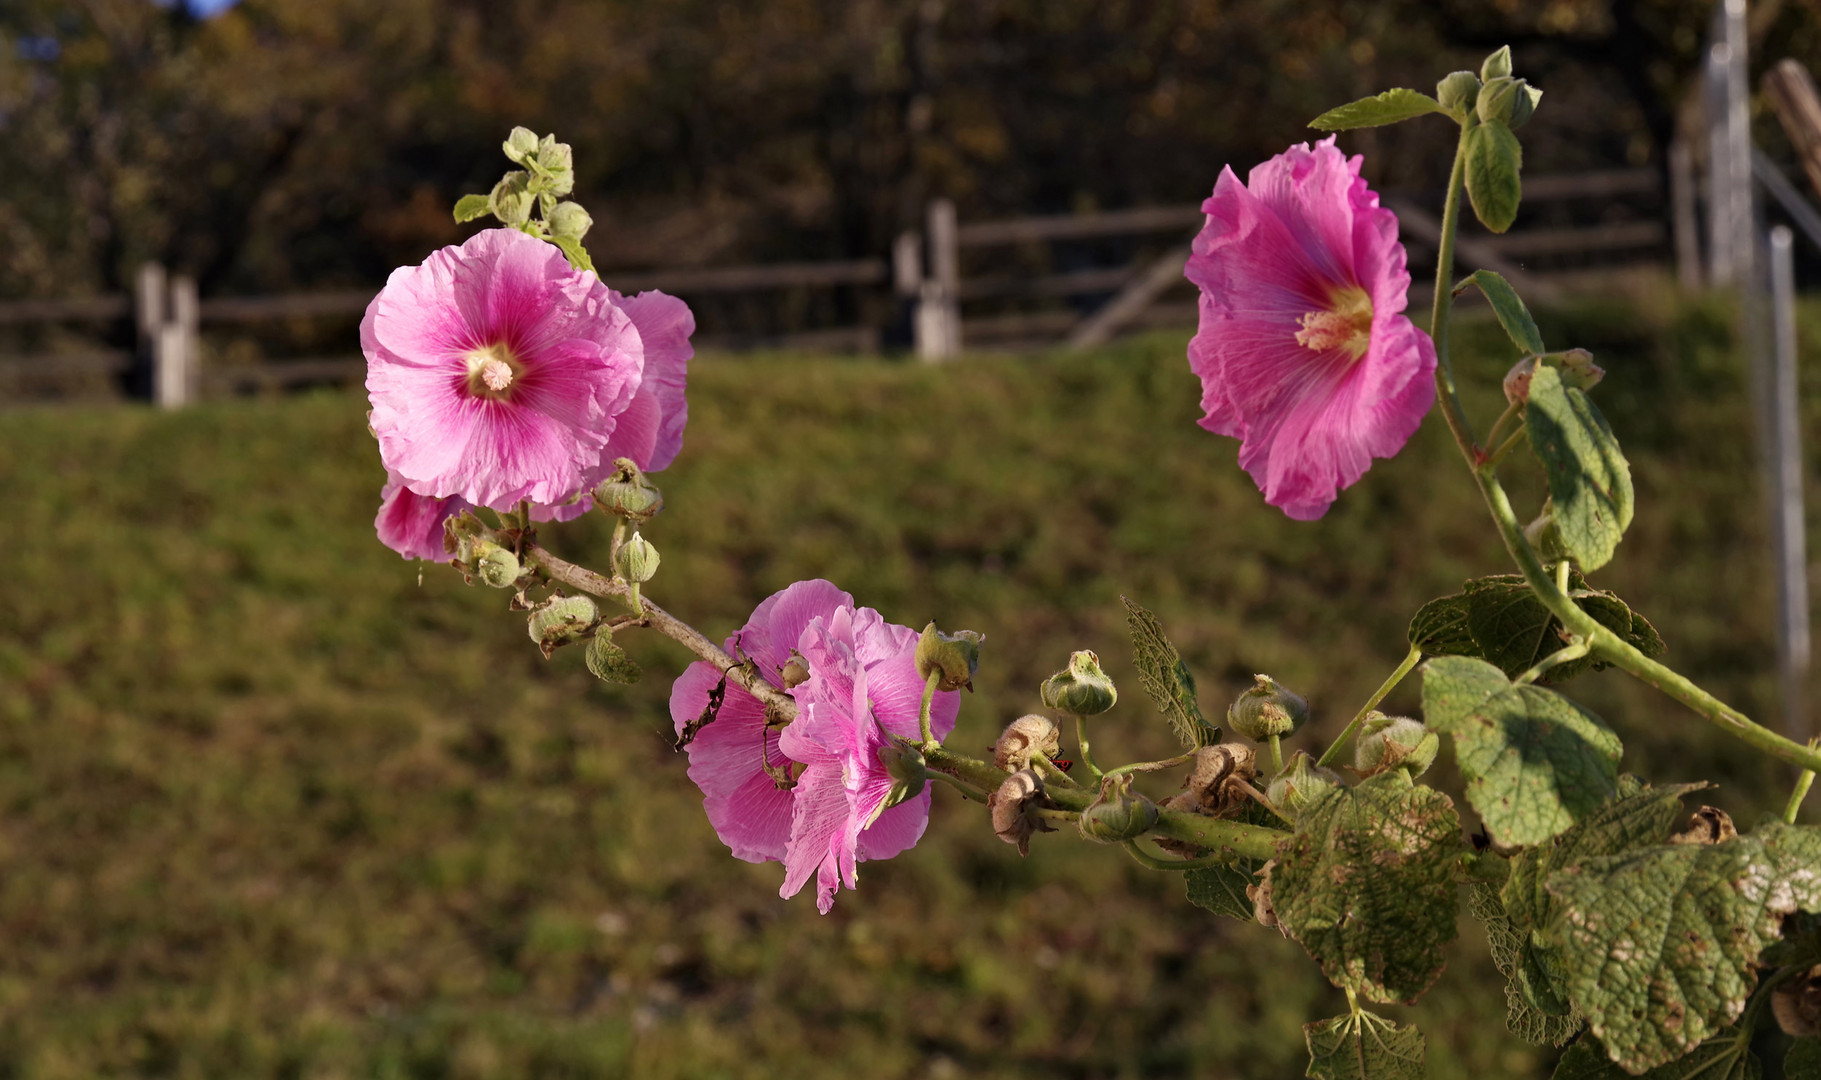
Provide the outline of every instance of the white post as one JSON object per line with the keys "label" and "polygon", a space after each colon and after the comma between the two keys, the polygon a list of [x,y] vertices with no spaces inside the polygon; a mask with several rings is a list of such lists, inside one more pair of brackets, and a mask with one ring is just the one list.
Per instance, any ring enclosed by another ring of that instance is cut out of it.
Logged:
{"label": "white post", "polygon": [[1672,141],[1669,151],[1669,174],[1672,211],[1672,223],[1678,283],[1683,291],[1692,292],[1700,289],[1702,278],[1696,204],[1695,175],[1692,151],[1684,139],[1679,136]]}
{"label": "white post", "polygon": [[1804,476],[1800,445],[1793,242],[1792,232],[1781,224],[1771,230],[1769,240],[1774,339],[1773,384],[1774,403],[1773,420],[1773,539],[1778,572],[1779,664],[1786,735],[1803,742],[1812,735],[1806,708],[1811,649],[1804,504]]}
{"label": "white post", "polygon": [[163,266],[155,262],[141,264],[137,277],[135,296],[135,323],[141,344],[149,356],[150,351],[158,330],[166,321],[166,273]]}
{"label": "white post", "polygon": [[156,328],[151,341],[153,401],[162,409],[180,408],[194,400],[197,383],[197,364],[199,317],[199,303],[194,278],[178,274],[170,279],[165,317]]}
{"label": "white post", "polygon": [[920,283],[920,292],[914,327],[919,357],[927,362],[938,362],[958,356],[962,346],[958,298],[959,275],[958,228],[955,205],[949,199],[937,199],[930,204],[927,212],[931,278]]}

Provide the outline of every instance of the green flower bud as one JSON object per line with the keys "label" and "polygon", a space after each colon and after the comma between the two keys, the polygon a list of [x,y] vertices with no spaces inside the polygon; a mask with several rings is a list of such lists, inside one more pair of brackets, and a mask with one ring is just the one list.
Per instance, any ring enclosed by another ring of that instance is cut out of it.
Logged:
{"label": "green flower bud", "polygon": [[615,460],[616,470],[593,489],[592,494],[597,507],[608,513],[622,518],[636,526],[654,518],[663,508],[663,498],[660,490],[645,477],[643,473],[631,459],[622,457]]}
{"label": "green flower bud", "polygon": [[1077,717],[1098,715],[1111,709],[1117,701],[1116,687],[1099,667],[1097,655],[1091,651],[1081,650],[1072,653],[1068,668],[1053,675],[1040,685],[1040,696],[1046,706]]}
{"label": "green flower bud", "polygon": [[605,682],[627,685],[635,683],[642,674],[641,669],[613,640],[611,633],[603,629],[590,639],[585,654],[585,662],[590,672]]}
{"label": "green flower bud", "polygon": [[553,134],[544,136],[537,148],[538,164],[549,172],[561,172],[573,170],[572,148],[569,144],[557,142]]}
{"label": "green flower bud", "polygon": [[1525,527],[1524,536],[1545,563],[1556,563],[1569,556],[1558,525],[1553,514],[1552,500],[1546,498],[1543,510],[1535,520]]}
{"label": "green flower bud", "polygon": [[630,538],[621,545],[617,560],[619,572],[626,581],[633,583],[649,582],[655,575],[661,561],[658,551],[635,530]]}
{"label": "green flower bud", "polygon": [[951,691],[965,688],[972,692],[972,678],[977,670],[980,644],[984,636],[977,632],[964,630],[949,634],[939,631],[932,620],[922,632],[915,653],[915,662],[919,676],[927,682],[932,672],[941,672],[938,690]]}
{"label": "green flower bud", "polygon": [[532,611],[528,621],[529,635],[547,657],[559,646],[581,640],[586,637],[597,620],[598,612],[593,600],[585,595],[572,596],[556,596]]}
{"label": "green flower bud", "polygon": [[1368,713],[1355,746],[1355,768],[1363,776],[1369,776],[1402,767],[1412,780],[1425,772],[1433,762],[1439,749],[1439,736],[1414,719],[1403,717],[1392,717],[1377,711]]}
{"label": "green flower bud", "polygon": [[1267,797],[1273,806],[1293,819],[1300,811],[1314,803],[1341,782],[1341,777],[1333,771],[1316,765],[1313,758],[1304,752],[1298,750],[1282,773],[1272,780],[1267,789]]}
{"label": "green flower bud", "polygon": [[506,174],[491,192],[490,199],[494,214],[505,224],[516,226],[528,221],[535,202],[535,197],[529,190],[529,175],[522,171],[514,171]]}
{"label": "green flower bud", "polygon": [[1030,767],[1034,756],[1040,753],[1051,759],[1060,751],[1060,732],[1053,720],[1038,714],[1027,714],[1009,724],[993,747],[995,764],[1002,770],[1014,771]]}
{"label": "green flower bud", "polygon": [[557,204],[545,217],[553,236],[572,238],[578,240],[582,239],[592,225],[592,218],[582,206],[576,203],[565,201]]}
{"label": "green flower bud", "polygon": [[1503,46],[1488,56],[1483,63],[1480,73],[1481,82],[1489,82],[1498,78],[1509,78],[1512,73],[1512,60],[1509,46]]}
{"label": "green flower bud", "polygon": [[1159,815],[1158,807],[1148,797],[1131,791],[1131,774],[1104,777],[1097,799],[1080,813],[1077,825],[1084,838],[1104,843],[1122,842],[1143,835],[1156,825]]}
{"label": "green flower bud", "polygon": [[1518,81],[1507,77],[1495,78],[1485,82],[1476,96],[1476,112],[1482,123],[1508,123],[1518,95]]}
{"label": "green flower bud", "polygon": [[1462,120],[1473,107],[1481,86],[1481,80],[1471,71],[1457,71],[1441,79],[1437,85],[1437,100],[1449,113]]}
{"label": "green flower bud", "polygon": [[785,690],[790,690],[808,680],[811,673],[807,661],[796,648],[792,648],[789,652],[786,662],[780,669],[779,673]]}
{"label": "green flower bud", "polygon": [[1280,686],[1267,675],[1255,675],[1255,685],[1241,694],[1228,711],[1228,723],[1241,735],[1255,741],[1291,734],[1308,719],[1308,707],[1304,699]]}
{"label": "green flower bud", "polygon": [[870,825],[883,812],[922,793],[927,783],[925,758],[917,747],[903,740],[893,739],[878,750],[879,759],[894,781],[884,801],[865,824]]}
{"label": "green flower bud", "polygon": [[497,588],[510,588],[516,583],[521,573],[520,562],[511,550],[485,540],[475,541],[473,549],[474,576],[479,578],[486,585]]}
{"label": "green flower bud", "polygon": [[1539,104],[1543,92],[1539,89],[1529,85],[1522,80],[1518,80],[1521,91],[1515,100],[1511,115],[1507,123],[1510,128],[1514,130],[1521,127],[1531,118]]}
{"label": "green flower bud", "polygon": [[540,140],[534,132],[521,126],[515,126],[502,146],[505,155],[515,163],[524,163],[527,157],[535,155],[538,151]]}

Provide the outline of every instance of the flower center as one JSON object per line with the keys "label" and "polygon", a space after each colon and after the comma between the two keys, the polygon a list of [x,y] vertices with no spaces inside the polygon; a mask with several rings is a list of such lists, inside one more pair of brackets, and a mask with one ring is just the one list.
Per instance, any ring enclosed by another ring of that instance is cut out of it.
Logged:
{"label": "flower center", "polygon": [[1330,308],[1305,313],[1299,321],[1301,328],[1296,335],[1297,343],[1314,351],[1341,350],[1352,360],[1358,360],[1368,349],[1373,311],[1370,299],[1363,289],[1349,286],[1336,289],[1332,294]]}
{"label": "flower center", "polygon": [[466,388],[476,396],[492,399],[507,399],[518,375],[522,372],[522,366],[503,343],[495,343],[470,352],[465,359],[467,369]]}

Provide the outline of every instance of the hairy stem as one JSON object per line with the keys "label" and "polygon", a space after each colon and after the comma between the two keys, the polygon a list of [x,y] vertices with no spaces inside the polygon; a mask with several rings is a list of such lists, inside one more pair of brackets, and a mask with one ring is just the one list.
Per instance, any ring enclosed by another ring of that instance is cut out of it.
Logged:
{"label": "hairy stem", "polygon": [[1147,851],[1135,840],[1124,841],[1123,846],[1133,859],[1149,869],[1163,871],[1183,871],[1216,866],[1228,865],[1231,860],[1220,856],[1208,856],[1193,858],[1177,858],[1155,855]]}
{"label": "hairy stem", "polygon": [[1524,405],[1522,401],[1508,403],[1506,409],[1497,419],[1487,435],[1487,445],[1500,446],[1509,434],[1509,426],[1521,416]]}
{"label": "hairy stem", "polygon": [[1275,776],[1283,772],[1283,761],[1281,747],[1281,737],[1274,733],[1268,736],[1268,746],[1273,770],[1271,775]]}
{"label": "hairy stem", "polygon": [[1077,715],[1076,722],[1078,743],[1083,765],[1090,777],[1097,782],[1102,779],[1103,775],[1092,759],[1088,735],[1088,724],[1086,716]]}
{"label": "hairy stem", "polygon": [[1539,661],[1538,663],[1511,681],[1516,685],[1527,685],[1535,681],[1554,667],[1586,656],[1591,649],[1592,639],[1581,639],[1567,645]]}
{"label": "hairy stem", "polygon": [[927,777],[947,784],[960,792],[967,800],[984,803],[987,798],[987,793],[981,792],[972,785],[957,777],[935,770],[926,770]]}
{"label": "hairy stem", "polygon": [[932,730],[932,711],[933,699],[942,676],[941,669],[932,669],[927,678],[919,709],[919,727],[921,740],[926,749],[936,743]]}
{"label": "hairy stem", "polygon": [[1392,690],[1404,679],[1420,660],[1422,655],[1420,648],[1413,645],[1403,661],[1381,685],[1324,753],[1316,764],[1320,767],[1330,767],[1370,712],[1375,709]]}
{"label": "hairy stem", "polygon": [[1469,422],[1461,406],[1454,378],[1449,351],[1449,325],[1453,296],[1449,283],[1452,274],[1456,234],[1458,230],[1466,164],[1467,127],[1464,123],[1446,194],[1437,261],[1436,281],[1430,333],[1435,346],[1437,361],[1435,377],[1445,419],[1463,455],[1476,464],[1479,451]]}
{"label": "hairy stem", "polygon": [[1790,798],[1787,803],[1783,815],[1785,824],[1795,825],[1802,804],[1816,776],[1816,769],[1804,769],[1798,776]]}
{"label": "hairy stem", "polygon": [[[702,633],[645,599],[641,615],[646,625],[679,643],[726,675],[729,681],[747,690],[783,722],[793,721],[797,712],[796,703],[788,694],[769,683],[756,669],[733,658]],[[584,593],[630,603],[631,587],[555,556],[533,541],[524,545],[525,557],[535,563],[551,579]]]}

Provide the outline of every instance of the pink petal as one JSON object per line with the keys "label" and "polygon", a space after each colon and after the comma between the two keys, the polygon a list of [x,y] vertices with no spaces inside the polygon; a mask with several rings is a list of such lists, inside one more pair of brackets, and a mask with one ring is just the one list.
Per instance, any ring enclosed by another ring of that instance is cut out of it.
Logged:
{"label": "pink petal", "polygon": [[692,313],[683,301],[658,291],[647,291],[629,299],[617,298],[637,328],[644,345],[644,370],[639,392],[658,421],[645,459],[629,453],[613,455],[633,457],[643,470],[656,471],[668,466],[680,450],[687,419],[686,385],[687,365],[694,352],[689,340],[696,326]]}
{"label": "pink petal", "polygon": [[469,507],[459,498],[434,499],[418,495],[393,478],[385,484],[381,493],[382,505],[374,522],[379,540],[406,559],[424,559],[437,562],[447,562],[453,558],[443,547],[445,519]]}
{"label": "pink petal", "polygon": [[[778,788],[762,766],[768,761],[775,768],[789,763],[778,747],[778,734],[766,730],[764,707],[747,691],[730,684],[716,719],[701,728],[689,746],[688,776],[704,792],[704,806],[712,826],[737,858],[754,862],[782,860],[790,833],[793,791]],[[699,662],[692,664],[672,687],[671,712],[677,732],[701,714],[721,676],[710,664]]]}

